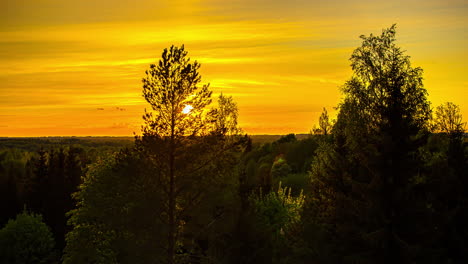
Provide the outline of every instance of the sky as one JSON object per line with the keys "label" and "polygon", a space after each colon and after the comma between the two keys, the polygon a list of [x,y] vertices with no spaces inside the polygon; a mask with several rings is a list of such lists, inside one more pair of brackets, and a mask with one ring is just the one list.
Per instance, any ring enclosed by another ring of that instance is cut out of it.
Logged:
{"label": "sky", "polygon": [[468,120],[468,15],[468,0],[399,0],[395,1],[347,0],[175,0],[169,1],[129,0],[86,0],[74,1],[52,0],[0,0],[0,136],[132,136],[134,132],[140,134],[144,109],[150,107],[142,96],[142,79],[150,64],[158,61],[164,48],[184,44],[189,56],[201,63],[202,83],[209,83],[215,97],[220,93],[233,96],[239,107],[239,122],[244,131],[250,134],[308,133],[317,122],[324,106],[333,116],[342,96],[339,88],[351,77],[350,58],[352,51],[361,44],[360,35],[378,34],[393,24],[397,23],[397,44],[411,56],[412,65],[424,68],[424,83],[433,107],[449,101],[460,106],[465,120]]}

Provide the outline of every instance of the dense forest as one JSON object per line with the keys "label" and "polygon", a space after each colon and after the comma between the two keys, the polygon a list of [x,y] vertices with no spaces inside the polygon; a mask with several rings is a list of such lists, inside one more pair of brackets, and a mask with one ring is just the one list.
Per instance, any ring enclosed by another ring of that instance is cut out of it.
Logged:
{"label": "dense forest", "polygon": [[337,117],[332,119],[325,108],[309,135],[249,136],[238,126],[238,108],[232,97],[221,94],[214,103],[209,85],[201,85],[200,63],[190,60],[184,46],[165,49],[158,63],[150,65],[143,79],[143,96],[150,106],[144,113],[141,135],[129,138],[0,138],[0,263],[9,263],[337,263],[468,263],[468,142],[459,106],[450,102],[432,107],[423,84],[422,69],[411,65],[409,56],[395,44],[395,25],[377,35],[361,36],[362,45],[354,50],[350,59],[353,75],[341,86],[342,100],[337,106]]}

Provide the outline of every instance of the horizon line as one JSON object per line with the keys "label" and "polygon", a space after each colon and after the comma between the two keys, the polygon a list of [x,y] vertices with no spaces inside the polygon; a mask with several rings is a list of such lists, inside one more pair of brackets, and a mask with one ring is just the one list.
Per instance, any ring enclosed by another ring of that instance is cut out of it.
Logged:
{"label": "horizon line", "polygon": [[[108,138],[125,137],[132,138],[136,136],[122,135],[81,135],[77,136],[67,135],[50,135],[48,136],[0,136],[0,140],[2,138],[84,138],[88,137],[103,138]],[[280,133],[276,134],[264,133],[255,133],[251,134],[247,133],[240,135],[259,136],[268,136],[287,135],[291,134],[300,135],[307,135],[311,134],[310,132],[296,133],[292,132],[290,133],[286,133],[284,134]]]}

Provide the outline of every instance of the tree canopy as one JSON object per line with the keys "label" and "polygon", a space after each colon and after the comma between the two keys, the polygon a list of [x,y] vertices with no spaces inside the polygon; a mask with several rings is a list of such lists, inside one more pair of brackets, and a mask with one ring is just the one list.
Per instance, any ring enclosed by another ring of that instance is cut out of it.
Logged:
{"label": "tree canopy", "polygon": [[413,215],[418,205],[410,206],[408,201],[415,201],[412,180],[417,174],[417,168],[421,161],[417,150],[424,142],[424,134],[430,114],[430,110],[422,80],[422,69],[412,67],[409,58],[395,42],[395,24],[378,35],[361,36],[362,45],[354,50],[350,59],[353,72],[351,79],[345,83],[342,89],[345,96],[339,107],[338,119],[333,129],[334,145],[321,147],[313,166],[311,173],[315,196],[311,201],[316,211],[316,217],[322,217],[326,228],[335,227],[330,232],[348,242],[338,249],[337,254],[343,263],[353,262],[358,259],[372,263],[409,263],[411,258],[411,241],[417,234],[417,216]]}
{"label": "tree canopy", "polygon": [[466,122],[462,122],[462,116],[460,112],[460,107],[452,102],[447,102],[438,106],[435,111],[435,131],[449,134],[458,133],[463,133],[465,130]]}
{"label": "tree canopy", "polygon": [[[110,159],[106,159],[88,171],[85,181],[76,195],[78,208],[72,211],[70,221],[74,228],[67,237],[66,263],[94,262],[103,263],[130,263],[132,259],[138,259],[144,263],[151,261],[166,263],[190,262],[195,256],[199,257],[207,254],[214,258],[220,253],[208,253],[218,246],[214,243],[202,248],[197,241],[209,235],[213,241],[221,241],[221,235],[233,228],[234,223],[220,228],[218,219],[233,218],[237,207],[235,167],[244,139],[239,134],[240,130],[237,126],[237,106],[231,97],[220,95],[217,106],[213,106],[208,83],[200,86],[199,62],[191,62],[184,47],[173,46],[164,50],[158,63],[150,65],[143,80],[143,96],[152,108],[143,115],[142,136],[137,136],[134,147]],[[215,209],[218,213],[215,221],[209,217]],[[85,243],[90,247],[79,247]],[[217,230],[218,234],[211,232]]]}
{"label": "tree canopy", "polygon": [[51,263],[58,263],[58,258],[53,237],[49,227],[42,222],[42,217],[39,215],[31,214],[25,211],[17,216],[15,220],[10,220],[0,231],[0,263],[23,264],[29,264],[38,263],[42,264]]}

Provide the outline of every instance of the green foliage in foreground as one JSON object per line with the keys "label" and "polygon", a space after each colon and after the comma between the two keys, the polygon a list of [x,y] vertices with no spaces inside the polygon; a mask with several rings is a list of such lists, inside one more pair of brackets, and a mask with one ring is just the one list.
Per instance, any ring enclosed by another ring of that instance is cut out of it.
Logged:
{"label": "green foliage in foreground", "polygon": [[260,195],[252,194],[250,200],[257,216],[258,223],[273,236],[283,235],[293,225],[299,222],[303,204],[304,204],[305,197],[302,192],[297,197],[291,196],[291,188],[286,187],[282,187],[280,181],[277,193],[273,192],[263,195],[260,192]]}
{"label": "green foliage in foreground", "polygon": [[58,263],[57,255],[55,249],[55,243],[50,230],[48,226],[42,222],[42,217],[39,215],[30,214],[25,211],[18,215],[15,220],[10,220],[0,232],[0,263],[19,264],[42,264]]}
{"label": "green foliage in foreground", "polygon": [[154,171],[145,163],[145,159],[130,151],[123,151],[113,157],[98,161],[90,168],[79,191],[75,195],[78,207],[69,213],[70,217],[69,224],[75,228],[66,235],[67,244],[64,254],[64,263],[148,263],[162,253],[155,247],[161,239],[161,225],[159,217],[160,207],[160,194],[157,189],[151,188],[154,177]]}

